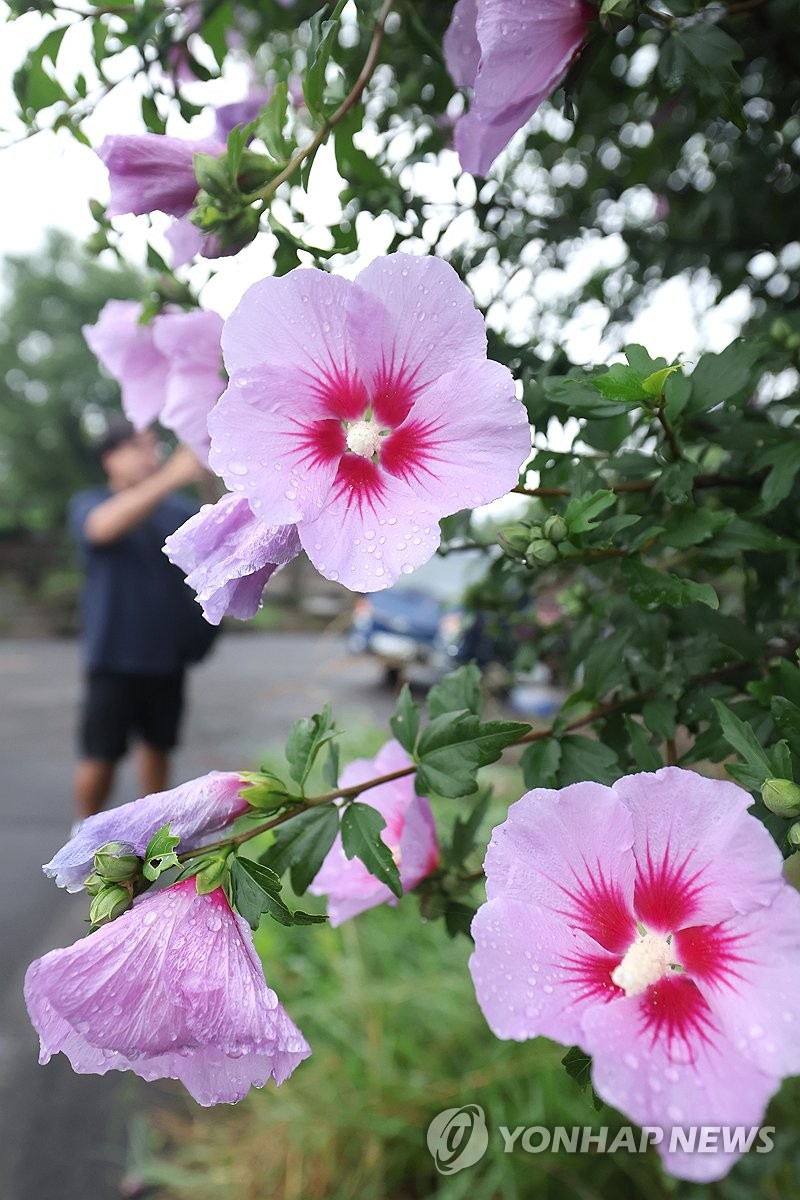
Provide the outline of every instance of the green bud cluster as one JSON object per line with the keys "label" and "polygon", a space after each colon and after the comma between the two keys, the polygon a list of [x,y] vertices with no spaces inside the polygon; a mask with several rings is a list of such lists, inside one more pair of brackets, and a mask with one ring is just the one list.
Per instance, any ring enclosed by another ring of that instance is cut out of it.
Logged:
{"label": "green bud cluster", "polygon": [[142,887],[142,860],[136,855],[129,853],[126,844],[110,841],[95,852],[92,872],[84,882],[85,889],[94,898],[90,907],[90,918],[93,929],[114,919],[131,907],[134,897]]}
{"label": "green bud cluster", "polygon": [[800,816],[800,786],[787,779],[769,778],[762,784],[761,793],[765,806],[773,813],[783,818],[790,819]]}
{"label": "green bud cluster", "polygon": [[559,545],[566,541],[569,532],[567,524],[563,517],[557,514],[550,514],[541,525],[524,522],[517,522],[502,529],[498,536],[499,542],[512,557],[525,561],[531,566],[535,565],[544,566],[554,563],[560,556]]}

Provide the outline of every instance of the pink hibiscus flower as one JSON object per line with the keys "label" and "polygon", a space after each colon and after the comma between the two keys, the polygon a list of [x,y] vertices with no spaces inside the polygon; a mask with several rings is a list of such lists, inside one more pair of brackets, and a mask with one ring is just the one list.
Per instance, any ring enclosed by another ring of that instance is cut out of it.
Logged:
{"label": "pink hibiscus flower", "polygon": [[206,505],[165,540],[164,553],[184,572],[187,584],[195,591],[207,621],[216,625],[227,615],[243,620],[251,618],[259,608],[264,587],[272,574],[299,554],[300,544],[295,526],[268,526],[255,517],[244,497],[228,494],[213,505]]}
{"label": "pink hibiscus flower", "polygon": [[458,86],[473,88],[469,111],[456,124],[455,141],[463,169],[483,176],[516,131],[522,127],[560,82],[584,41],[593,10],[582,0],[471,0],[457,0],[444,41],[445,60],[452,79]]}
{"label": "pink hibiscus flower", "polygon": [[[438,846],[434,822],[428,799],[415,795],[413,776],[407,776],[370,789],[363,797],[364,802],[377,809],[386,820],[386,826],[381,832],[382,839],[391,850],[399,871],[404,891],[409,891],[436,868],[438,861]],[[309,890],[312,894],[328,896],[328,913],[332,927],[380,903],[396,904],[397,900],[388,887],[376,879],[357,858],[347,859],[338,834]],[[411,766],[411,759],[399,744],[393,740],[385,744],[374,759],[354,760],[341,773],[340,786],[347,787]]]}
{"label": "pink hibiscus flower", "polygon": [[311,268],[253,284],[224,326],[223,352],[231,383],[208,419],[212,442],[209,462],[234,492],[245,494],[255,514],[275,525],[296,524],[302,546],[320,573],[357,591],[378,591],[431,557],[438,545],[440,517],[499,498],[517,484],[519,467],[530,451],[530,427],[507,368],[487,360],[484,322],[454,270],[440,259],[396,254],[373,262],[352,282]]}
{"label": "pink hibiscus flower", "polygon": [[144,1079],[173,1078],[181,1081],[196,1101],[203,1106],[236,1102],[253,1086],[262,1087],[271,1077],[280,1085],[311,1050],[266,983],[247,922],[231,909],[222,889],[198,896],[193,878],[139,899],[131,910],[71,947],[54,950],[30,965],[25,978],[25,997],[30,1017],[40,1037],[40,1063],[46,1063],[55,1052],[64,1051],[76,1073],[104,1074],[110,1070],[131,1070]]}
{"label": "pink hibiscus flower", "polygon": [[215,771],[163,792],[156,793],[86,818],[73,836],[43,868],[45,873],[70,892],[78,892],[92,869],[95,851],[111,841],[121,843],[124,849],[119,852],[142,856],[152,835],[168,821],[173,835],[180,837],[179,851],[195,848],[206,842],[250,807],[242,794],[248,784],[236,773]]}
{"label": "pink hibiscus flower", "polygon": [[475,951],[469,963],[479,1004],[496,1036],[522,1040],[541,1035],[579,1046],[593,1057],[593,1084],[600,1097],[641,1124],[665,1132],[659,1150],[670,1173],[702,1182],[721,1178],[739,1155],[733,1150],[699,1154],[670,1143],[673,1127],[758,1125],[782,1075],[800,1071],[800,896],[783,880],[781,855],[763,825],[746,812],[752,798],[732,783],[707,779],[685,770],[668,768],[622,778],[611,788],[585,782],[556,791],[532,790],[510,809],[507,821],[495,830],[486,857],[487,901],[474,918]]}
{"label": "pink hibiscus flower", "polygon": [[82,327],[87,343],[102,365],[121,386],[123,408],[128,418],[137,429],[144,429],[157,419],[193,449],[202,461],[207,461],[210,442],[207,426],[208,415],[224,389],[220,344],[223,321],[217,313],[205,310],[185,312],[168,308],[147,324],[140,324],[141,307],[137,302],[113,300],[106,303],[95,325]]}

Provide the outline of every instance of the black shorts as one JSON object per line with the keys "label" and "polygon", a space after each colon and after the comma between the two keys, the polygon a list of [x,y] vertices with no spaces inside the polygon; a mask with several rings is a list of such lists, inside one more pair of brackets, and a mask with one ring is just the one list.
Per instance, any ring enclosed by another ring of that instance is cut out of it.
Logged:
{"label": "black shorts", "polygon": [[99,671],[88,673],[79,732],[80,751],[87,758],[115,761],[125,754],[131,734],[152,747],[166,751],[171,750],[177,743],[183,708],[184,675],[146,675]]}

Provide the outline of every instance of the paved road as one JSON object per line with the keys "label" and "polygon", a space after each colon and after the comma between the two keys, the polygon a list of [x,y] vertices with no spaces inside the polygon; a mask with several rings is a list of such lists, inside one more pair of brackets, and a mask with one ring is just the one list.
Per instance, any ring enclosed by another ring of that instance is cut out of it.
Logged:
{"label": "paved road", "polygon": [[[0,939],[0,1196],[4,1200],[115,1200],[124,1167],[127,1127],[132,1114],[158,1096],[158,1085],[146,1086],[129,1073],[98,1077],[74,1075],[61,1054],[43,1068],[36,1065],[37,1039],[28,1022],[21,995],[22,977],[30,959],[81,937],[87,904],[58,890],[41,875],[40,866],[64,840],[71,821],[70,780],[79,671],[77,646],[67,641],[0,641]],[[371,663],[347,656],[340,638],[315,635],[242,633],[222,638],[211,659],[193,672],[184,746],[176,760],[176,782],[214,770],[257,766],[261,751],[281,745],[291,722],[333,699],[340,724],[385,724],[394,701],[379,685],[379,672]],[[130,767],[120,777],[116,799],[121,802],[137,796]]]}

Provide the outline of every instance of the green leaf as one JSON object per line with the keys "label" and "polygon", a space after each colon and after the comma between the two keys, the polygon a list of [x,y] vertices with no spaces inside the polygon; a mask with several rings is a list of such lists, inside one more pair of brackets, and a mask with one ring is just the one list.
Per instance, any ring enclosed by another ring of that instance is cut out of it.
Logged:
{"label": "green leaf", "polygon": [[643,386],[644,382],[642,375],[630,365],[616,363],[611,366],[607,372],[596,377],[591,380],[592,385],[608,399],[628,404],[635,403],[641,403],[649,399],[648,395]]}
{"label": "green leaf", "polygon": [[737,554],[743,551],[752,551],[764,553],[775,553],[795,548],[797,544],[794,540],[780,535],[757,522],[734,516],[714,542],[711,551],[722,556]]}
{"label": "green leaf", "polygon": [[294,924],[292,913],[278,895],[281,887],[281,880],[275,873],[254,860],[236,856],[231,865],[231,875],[234,905],[252,928],[257,930],[262,913],[267,913],[280,923],[288,926]]}
{"label": "green leaf", "polygon": [[316,876],[339,830],[339,813],[337,807],[325,805],[302,812],[276,829],[274,842],[261,857],[261,862],[280,875],[289,870],[292,887],[295,893],[299,895],[303,893]]}
{"label": "green leaf", "polygon": [[616,498],[613,492],[606,490],[599,490],[583,496],[572,496],[563,515],[568,527],[571,536],[588,532],[596,528],[599,522],[596,518],[607,508],[615,503]]}
{"label": "green leaf", "polygon": [[385,818],[374,808],[364,803],[352,802],[343,811],[341,821],[342,847],[349,860],[357,856],[370,873],[387,886],[395,896],[402,897],[403,891],[399,871],[389,848],[380,836],[381,832],[386,826]]}
{"label": "green leaf", "polygon": [[347,0],[339,0],[329,19],[322,21],[322,10],[311,17],[312,42],[309,52],[309,63],[303,79],[303,91],[306,104],[311,115],[317,118],[324,117],[323,97],[325,88],[326,72],[336,41],[341,15]]}
{"label": "green leaf", "polygon": [[472,941],[471,925],[477,910],[475,906],[458,900],[449,900],[446,905],[444,911],[445,926],[448,934],[452,939],[460,934]]}
{"label": "green leaf", "polygon": [[339,745],[334,741],[328,742],[328,753],[325,759],[323,767],[323,777],[324,781],[332,790],[338,788],[339,774]]}
{"label": "green leaf", "polygon": [[[775,696],[772,700],[770,707],[771,714],[778,729],[788,740],[795,752],[800,756],[800,708],[785,697]],[[782,775],[787,772],[775,772]]]}
{"label": "green leaf", "polygon": [[427,698],[428,712],[431,718],[458,711],[468,711],[480,718],[483,702],[480,688],[481,672],[475,663],[470,663],[459,668],[430,688]]}
{"label": "green leaf", "polygon": [[762,504],[760,509],[765,512],[772,510],[791,493],[797,474],[800,469],[800,441],[791,441],[778,447],[771,447],[758,457],[754,465],[756,470],[769,465],[770,470],[762,486],[761,493]]}
{"label": "green leaf", "polygon": [[753,377],[753,368],[757,353],[753,344],[737,340],[719,354],[703,354],[691,375],[692,395],[688,410],[694,414],[709,411],[717,406],[749,392],[755,387],[756,381]]}
{"label": "green leaf", "polygon": [[455,821],[453,828],[450,851],[450,858],[453,866],[461,866],[474,848],[478,830],[485,817],[492,794],[491,789],[485,789],[480,793],[467,817],[463,819],[459,817]]}
{"label": "green leaf", "polygon": [[700,584],[677,576],[669,572],[653,569],[634,559],[625,559],[622,565],[622,573],[633,600],[648,612],[663,606],[675,608],[683,608],[695,602],[704,604],[713,609],[719,608],[719,600],[715,591],[709,584]]}
{"label": "green leaf", "polygon": [[291,157],[294,148],[283,132],[287,124],[288,101],[288,86],[286,82],[279,82],[276,86],[270,101],[257,119],[254,134],[263,141],[270,156],[280,165],[285,165]]}
{"label": "green leaf", "polygon": [[561,744],[557,738],[551,737],[534,742],[527,746],[520,760],[524,783],[527,788],[551,788],[555,786],[561,759]]}
{"label": "green leaf", "polygon": [[293,725],[287,740],[285,752],[290,776],[303,788],[317,756],[322,747],[338,734],[332,719],[330,704],[326,704],[322,711],[309,718],[301,718]]}
{"label": "green leaf", "polygon": [[561,739],[562,758],[558,774],[558,787],[564,787],[571,783],[589,780],[599,783],[608,784],[613,783],[621,774],[617,757],[613,750],[602,743],[581,735],[569,735]]}
{"label": "green leaf", "polygon": [[390,719],[390,726],[396,739],[407,752],[413,756],[417,740],[420,722],[420,707],[412,698],[409,685],[405,682],[399,694],[394,713]]}
{"label": "green leaf", "polygon": [[527,725],[513,722],[494,721],[481,724],[475,714],[466,713],[444,714],[433,719],[422,733],[417,750],[418,767],[416,779],[417,794],[425,795],[431,792],[445,797],[458,797],[471,794],[477,790],[476,773],[479,768],[497,760],[505,747],[511,744],[531,728]]}
{"label": "green leaf", "polygon": [[624,721],[631,745],[631,752],[637,768],[642,771],[654,771],[664,766],[660,755],[651,745],[645,729],[627,714],[624,714]]}
{"label": "green leaf", "polygon": [[633,634],[633,628],[623,628],[597,641],[590,649],[583,662],[584,673],[581,691],[587,696],[598,700],[628,678],[629,672],[625,651]]}
{"label": "green leaf", "polygon": [[741,128],[745,128],[738,76],[732,64],[743,57],[742,49],[738,42],[710,23],[702,23],[675,28],[662,46],[659,62],[659,72],[667,87],[674,91],[687,84],[700,93],[718,104],[721,115]]}
{"label": "green leaf", "polygon": [[679,363],[661,369],[650,374],[642,380],[642,389],[649,395],[655,397],[660,397],[664,391],[666,382],[673,373],[680,371],[683,364]]}
{"label": "green leaf", "polygon": [[678,549],[684,549],[703,542],[714,536],[717,532],[733,520],[735,514],[729,511],[721,511],[704,508],[678,513],[668,521],[661,539],[666,544]]}
{"label": "green leaf", "polygon": [[776,775],[768,756],[751,727],[743,721],[719,700],[713,699],[713,704],[717,714],[725,741],[743,758],[747,768],[746,773],[737,768],[734,763],[727,766],[728,773],[753,790],[759,790],[765,779]]}
{"label": "green leaf", "polygon": [[677,705],[675,700],[663,697],[646,701],[642,709],[642,716],[647,727],[652,733],[664,740],[671,738],[675,735],[677,719]]}
{"label": "green leaf", "polygon": [[591,1090],[592,1102],[595,1110],[599,1111],[604,1107],[604,1103],[598,1096],[591,1084],[591,1076],[592,1058],[577,1046],[572,1046],[561,1060],[561,1062],[567,1073],[576,1083],[581,1092],[585,1092],[588,1086]]}
{"label": "green leaf", "polygon": [[168,822],[153,834],[148,843],[145,851],[143,873],[148,880],[154,881],[165,871],[174,866],[179,865],[179,861],[174,851],[180,841],[180,836],[170,835],[170,824]]}

